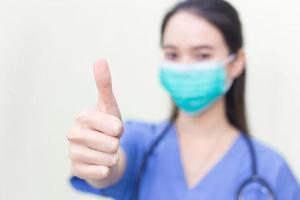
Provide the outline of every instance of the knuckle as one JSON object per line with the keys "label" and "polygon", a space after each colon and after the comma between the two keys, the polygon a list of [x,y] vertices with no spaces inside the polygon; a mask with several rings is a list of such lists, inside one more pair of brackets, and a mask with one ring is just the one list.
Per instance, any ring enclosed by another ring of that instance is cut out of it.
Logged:
{"label": "knuckle", "polygon": [[71,174],[77,176],[81,175],[80,174],[79,172],[81,171],[79,170],[78,166],[73,163],[72,163],[70,167]]}
{"label": "knuckle", "polygon": [[69,157],[72,161],[76,161],[80,160],[81,156],[82,158],[82,153],[75,148],[72,148],[72,146],[69,150]]}
{"label": "knuckle", "polygon": [[92,113],[95,113],[96,109],[94,108],[88,108],[83,110],[76,116],[75,121],[75,122],[80,123],[86,123],[90,120],[90,116],[94,114]]}
{"label": "knuckle", "polygon": [[82,131],[84,130],[80,129],[80,127],[75,126],[73,127],[72,127],[69,131],[67,135],[67,138],[70,143],[84,141],[85,139],[85,137],[83,137],[87,134],[82,134]]}
{"label": "knuckle", "polygon": [[110,153],[116,153],[118,151],[119,145],[119,139],[115,138],[112,138],[109,144],[109,149]]}
{"label": "knuckle", "polygon": [[87,123],[89,121],[91,114],[92,116],[95,111],[91,108],[87,108],[89,109],[85,109],[80,113],[79,114],[76,119],[77,122],[82,123]]}
{"label": "knuckle", "polygon": [[110,169],[108,167],[104,166],[102,166],[101,169],[98,170],[98,177],[104,178],[108,176],[110,173]]}
{"label": "knuckle", "polygon": [[71,127],[68,132],[67,134],[67,138],[69,141],[73,141],[75,137],[75,135],[77,132],[76,128],[75,127]]}
{"label": "knuckle", "polygon": [[110,159],[110,163],[112,167],[113,166],[117,164],[119,159],[119,158],[118,154],[113,154]]}
{"label": "knuckle", "polygon": [[76,176],[82,179],[86,179],[90,178],[90,173],[87,171],[86,170],[80,163],[76,163],[72,165],[71,166],[71,174],[74,176]]}
{"label": "knuckle", "polygon": [[88,122],[88,115],[84,113],[83,113],[79,115],[76,120],[77,121],[80,123],[83,123],[84,124]]}
{"label": "knuckle", "polygon": [[114,126],[114,130],[115,136],[117,136],[121,135],[121,134],[123,130],[123,125],[121,121],[122,120],[117,119]]}

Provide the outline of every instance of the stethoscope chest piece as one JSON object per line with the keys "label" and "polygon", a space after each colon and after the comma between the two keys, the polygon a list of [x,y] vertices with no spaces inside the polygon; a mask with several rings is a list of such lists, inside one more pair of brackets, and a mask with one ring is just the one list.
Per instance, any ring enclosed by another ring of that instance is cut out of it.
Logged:
{"label": "stethoscope chest piece", "polygon": [[275,198],[274,194],[272,190],[266,181],[260,177],[255,175],[248,178],[243,182],[242,183],[238,189],[237,195],[237,199],[240,200],[254,200],[252,199],[259,200],[275,200]]}

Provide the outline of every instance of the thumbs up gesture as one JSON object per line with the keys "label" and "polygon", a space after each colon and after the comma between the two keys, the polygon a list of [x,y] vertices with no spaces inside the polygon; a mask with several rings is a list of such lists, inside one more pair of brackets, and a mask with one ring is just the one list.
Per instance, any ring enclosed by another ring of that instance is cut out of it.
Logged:
{"label": "thumbs up gesture", "polygon": [[103,60],[99,60],[95,63],[94,68],[94,76],[97,87],[99,98],[97,104],[99,111],[112,115],[120,119],[121,119],[121,117],[119,109],[115,98],[112,89],[112,84],[110,72],[107,63]]}
{"label": "thumbs up gesture", "polygon": [[120,112],[112,90],[111,75],[107,63],[103,60],[98,60],[94,66],[94,75],[99,97],[96,106],[81,112],[76,119],[74,124],[70,129],[67,135],[70,144],[69,151],[69,155],[71,162],[72,175],[76,176],[83,179],[95,181],[104,179],[110,175],[113,167],[117,165],[119,161],[120,150],[119,143],[119,139],[123,131],[123,127]]}

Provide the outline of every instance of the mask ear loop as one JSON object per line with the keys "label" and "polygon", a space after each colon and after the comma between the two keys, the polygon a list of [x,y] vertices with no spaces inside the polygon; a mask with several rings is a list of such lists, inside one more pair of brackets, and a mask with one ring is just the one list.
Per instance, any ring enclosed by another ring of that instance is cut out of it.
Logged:
{"label": "mask ear loop", "polygon": [[[224,67],[230,63],[235,60],[236,56],[236,55],[237,54],[233,53],[231,54],[225,59],[224,63]],[[225,85],[224,92],[225,93],[227,93],[231,87],[233,83],[233,80],[227,80]]]}

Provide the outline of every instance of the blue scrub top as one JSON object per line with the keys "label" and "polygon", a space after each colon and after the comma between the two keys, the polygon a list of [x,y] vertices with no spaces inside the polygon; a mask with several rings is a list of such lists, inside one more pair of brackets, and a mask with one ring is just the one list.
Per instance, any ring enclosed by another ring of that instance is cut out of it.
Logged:
{"label": "blue scrub top", "polygon": [[[173,124],[168,133],[159,144],[147,161],[147,166],[141,182],[139,199],[144,200],[229,200],[235,199],[236,192],[241,183],[251,175],[251,161],[245,138],[240,135],[234,142],[230,148],[211,170],[192,188],[188,187],[184,174],[180,153],[177,135],[175,126]],[[126,154],[127,158],[127,165],[123,177],[115,184],[106,188],[100,189],[93,188],[80,178],[73,176],[70,180],[71,185],[77,190],[103,196],[111,197],[118,200],[130,200],[133,191],[134,181],[145,152],[166,125],[166,121],[158,123],[149,123],[131,120],[125,122],[123,135],[120,143]],[[282,156],[258,141],[254,140],[254,146],[257,157],[258,174],[268,182],[275,193],[277,200],[300,200],[300,187],[290,169]],[[251,194],[252,198],[246,198],[253,200],[258,200],[258,194]],[[193,156],[197,159],[197,153]]]}

